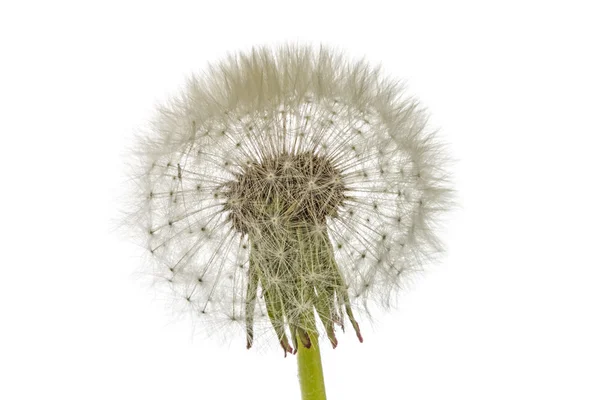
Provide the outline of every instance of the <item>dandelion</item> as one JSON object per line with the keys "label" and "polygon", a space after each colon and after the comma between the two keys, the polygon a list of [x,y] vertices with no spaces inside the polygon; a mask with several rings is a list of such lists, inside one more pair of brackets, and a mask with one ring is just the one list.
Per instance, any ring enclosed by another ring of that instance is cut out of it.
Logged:
{"label": "dandelion", "polygon": [[300,379],[305,398],[325,398],[317,341],[320,334],[337,347],[336,329],[350,327],[359,341],[363,340],[358,321],[372,303],[389,308],[406,279],[443,250],[434,232],[439,213],[449,208],[449,192],[444,165],[443,148],[427,130],[425,114],[415,101],[405,97],[403,88],[363,61],[353,62],[331,49],[288,45],[276,49],[256,48],[211,66],[205,75],[190,78],[183,93],[161,108],[152,125],[152,134],[140,143],[134,218],[153,261],[152,274],[171,291],[178,303],[206,324],[227,321],[242,328],[247,348],[251,348],[258,336],[276,337],[284,353],[299,353]]}

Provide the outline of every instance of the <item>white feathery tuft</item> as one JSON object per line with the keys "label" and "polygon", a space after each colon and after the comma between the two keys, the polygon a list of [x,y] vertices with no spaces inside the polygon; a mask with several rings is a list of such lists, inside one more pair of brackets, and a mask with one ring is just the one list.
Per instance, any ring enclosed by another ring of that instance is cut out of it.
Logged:
{"label": "white feathery tuft", "polygon": [[336,347],[334,327],[351,324],[362,341],[357,321],[371,303],[389,307],[411,273],[420,270],[443,250],[435,231],[441,214],[452,206],[444,148],[426,127],[426,114],[415,100],[406,98],[403,88],[363,61],[353,62],[331,49],[289,45],[273,49],[264,46],[231,57],[210,67],[205,75],[190,78],[184,91],[159,109],[150,134],[139,143],[134,210],[129,214],[150,255],[150,272],[162,286],[175,296],[177,306],[199,318],[205,326],[236,326],[246,335],[248,348],[263,332],[275,332],[285,352],[294,350],[314,324],[309,316],[316,313],[329,340]]}

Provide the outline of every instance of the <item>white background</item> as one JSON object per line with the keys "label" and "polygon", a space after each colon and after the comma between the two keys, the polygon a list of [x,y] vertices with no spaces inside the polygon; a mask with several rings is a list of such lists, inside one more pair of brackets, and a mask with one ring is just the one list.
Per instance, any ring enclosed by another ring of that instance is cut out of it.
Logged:
{"label": "white background", "polygon": [[231,51],[248,49],[253,45],[293,41],[330,44],[383,65],[387,74],[406,79],[410,91],[430,108],[432,126],[439,128],[457,162],[453,170],[461,208],[453,215],[445,233],[448,255],[401,298],[399,309],[364,327],[365,342],[359,345],[352,334],[343,335],[335,352],[324,345],[323,356],[329,399],[600,399],[600,295],[598,161],[600,95],[599,26],[595,1],[311,1],[132,2],[3,1],[0,8],[0,159],[2,232],[0,259],[0,399],[299,399],[294,357],[283,358],[280,351],[246,351],[243,337],[224,346],[193,334],[189,323],[175,321],[133,274],[140,265],[139,250],[114,232],[123,188],[127,186],[124,164],[135,132],[152,114],[153,106],[181,87],[186,76]]}

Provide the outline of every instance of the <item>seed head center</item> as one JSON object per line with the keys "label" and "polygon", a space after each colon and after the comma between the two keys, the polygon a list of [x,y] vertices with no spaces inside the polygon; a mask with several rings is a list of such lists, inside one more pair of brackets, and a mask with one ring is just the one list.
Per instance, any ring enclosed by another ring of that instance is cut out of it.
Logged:
{"label": "seed head center", "polygon": [[241,173],[235,175],[235,178],[224,185],[224,193],[227,200],[223,209],[229,213],[228,217],[235,229],[245,235],[254,229],[263,229],[267,226],[284,229],[298,223],[307,223],[311,225],[323,224],[328,216],[333,217],[337,215],[337,211],[344,201],[346,189],[340,172],[327,157],[307,152],[298,154],[281,154],[265,157],[259,162],[251,162],[243,165]]}

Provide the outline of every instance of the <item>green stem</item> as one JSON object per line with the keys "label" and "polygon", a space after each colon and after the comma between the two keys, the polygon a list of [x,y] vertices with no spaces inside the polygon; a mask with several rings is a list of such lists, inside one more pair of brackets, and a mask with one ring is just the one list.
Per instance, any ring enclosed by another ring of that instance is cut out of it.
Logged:
{"label": "green stem", "polygon": [[302,396],[302,400],[326,400],[326,396],[324,379],[319,347],[318,342],[318,338],[316,334],[309,333],[311,344],[311,348],[305,348],[300,340],[298,340],[299,343],[297,355],[298,361],[298,372]]}

